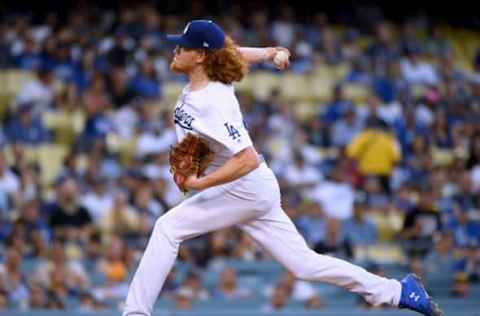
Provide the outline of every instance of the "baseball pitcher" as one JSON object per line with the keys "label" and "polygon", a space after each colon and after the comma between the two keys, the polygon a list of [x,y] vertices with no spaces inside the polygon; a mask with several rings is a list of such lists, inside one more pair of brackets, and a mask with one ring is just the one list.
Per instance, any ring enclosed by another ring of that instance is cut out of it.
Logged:
{"label": "baseball pitcher", "polygon": [[183,192],[192,191],[197,192],[157,219],[146,248],[130,286],[123,316],[150,316],[163,284],[176,259],[180,244],[185,240],[216,230],[235,225],[247,233],[299,279],[324,282],[335,285],[362,296],[372,305],[386,304],[410,309],[429,316],[442,316],[441,311],[428,295],[419,279],[411,273],[401,281],[385,278],[369,273],[365,269],[336,258],[319,254],[311,250],[281,207],[279,187],[275,175],[255,149],[244,123],[232,83],[241,80],[246,75],[248,63],[273,62],[280,70],[288,67],[288,51],[283,48],[243,48],[236,46],[217,24],[208,20],[194,20],[187,24],[182,34],[167,36],[176,45],[171,70],[188,76],[189,80],[178,99],[173,117],[179,142],[170,152],[171,170],[176,183]]}

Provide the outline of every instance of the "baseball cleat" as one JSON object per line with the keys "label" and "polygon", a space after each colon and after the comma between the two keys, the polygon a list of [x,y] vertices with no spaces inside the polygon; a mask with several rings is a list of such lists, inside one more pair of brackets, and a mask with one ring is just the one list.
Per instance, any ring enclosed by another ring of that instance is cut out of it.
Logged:
{"label": "baseball cleat", "polygon": [[438,305],[430,298],[423,285],[421,279],[417,275],[413,274],[409,274],[401,280],[402,289],[401,292],[401,296],[399,304],[399,308],[405,308],[416,311],[426,316],[445,316],[441,310]]}

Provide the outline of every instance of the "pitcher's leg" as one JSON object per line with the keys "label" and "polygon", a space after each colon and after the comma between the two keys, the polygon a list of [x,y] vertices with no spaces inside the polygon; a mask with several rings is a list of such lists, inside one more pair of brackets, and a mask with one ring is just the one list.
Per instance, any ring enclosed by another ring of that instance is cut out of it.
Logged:
{"label": "pitcher's leg", "polygon": [[135,273],[129,288],[123,315],[126,316],[136,316],[138,315],[147,316],[151,315],[153,307],[167,276],[174,264],[177,257],[180,241],[174,240],[168,236],[168,230],[162,225],[162,217],[156,221],[156,222],[148,243],[141,260]]}
{"label": "pitcher's leg", "polygon": [[131,283],[127,297],[123,316],[147,316],[151,315],[154,304],[160,292],[166,278],[176,259],[180,243],[184,240],[212,231],[254,219],[260,215],[259,211],[255,211],[252,201],[245,201],[225,193],[221,187],[216,187],[204,191],[186,200],[159,218],[156,222],[146,249]]}
{"label": "pitcher's leg", "polygon": [[377,276],[360,267],[334,257],[319,254],[310,249],[289,218],[280,207],[273,210],[265,216],[243,225],[242,229],[274,256],[280,263],[293,273],[297,278],[310,281],[320,281],[342,287],[349,291],[360,294],[370,303],[374,305],[387,304],[398,307],[401,291],[401,285],[398,281]]}

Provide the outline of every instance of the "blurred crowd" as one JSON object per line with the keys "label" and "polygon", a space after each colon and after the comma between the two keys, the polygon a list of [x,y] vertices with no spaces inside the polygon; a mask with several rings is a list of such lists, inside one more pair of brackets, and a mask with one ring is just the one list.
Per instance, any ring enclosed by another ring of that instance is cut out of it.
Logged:
{"label": "blurred crowd", "polygon": [[[438,27],[421,18],[396,25],[377,18],[364,25],[333,25],[324,13],[314,13],[308,22],[297,21],[291,7],[284,6],[274,15],[260,9],[245,17],[242,6],[234,6],[222,16],[213,17],[242,46],[285,46],[293,53],[289,74],[308,75],[317,67],[345,66],[348,71],[332,88],[330,100],[318,101],[313,116],[297,117],[295,100],[283,99],[281,89],[275,89],[264,99],[242,90],[238,95],[251,136],[280,181],[284,208],[313,250],[363,264],[374,261],[400,264],[419,274],[442,273],[452,276],[450,296],[468,296],[470,286],[480,279],[480,52],[468,59],[469,69],[458,68],[452,46]],[[184,83],[186,79],[169,71],[172,48],[165,43],[165,33],[181,33],[187,17],[158,13],[153,7],[140,5],[118,11],[73,11],[64,24],[52,13],[34,21],[26,15],[15,15],[0,21],[0,71],[13,68],[34,74],[33,78],[22,85],[1,112],[0,145],[0,308],[79,308],[87,310],[118,306],[126,296],[128,281],[142,253],[155,220],[184,198],[172,181],[168,164],[168,149],[176,140],[170,107],[160,106],[168,83]],[[193,301],[246,298],[259,291],[259,285],[238,282],[236,271],[227,266],[221,271],[218,282],[209,287],[202,283],[202,272],[229,258],[248,262],[271,259],[245,234],[232,228],[187,241],[180,249],[179,261],[191,267],[180,283],[173,270],[166,284],[163,297],[171,298],[177,308],[190,309]],[[325,304],[314,287],[285,273],[260,289],[265,311],[282,309],[289,300],[301,301],[307,308],[319,308]],[[51,183],[42,182],[43,166],[26,158],[29,149],[48,144],[58,144],[67,148],[62,165]],[[364,88],[369,96],[361,104],[347,96],[344,86],[353,83]],[[252,65],[251,72],[263,71],[283,76],[269,64]],[[128,156],[112,149],[115,142],[133,144]],[[68,128],[51,129],[45,118],[60,118]]]}

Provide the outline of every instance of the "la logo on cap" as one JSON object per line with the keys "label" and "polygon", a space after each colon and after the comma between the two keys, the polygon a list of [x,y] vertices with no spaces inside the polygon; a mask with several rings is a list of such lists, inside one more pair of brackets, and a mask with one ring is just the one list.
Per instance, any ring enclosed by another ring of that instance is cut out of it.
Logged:
{"label": "la logo on cap", "polygon": [[208,48],[210,46],[205,40],[202,45],[204,45],[202,46]]}

